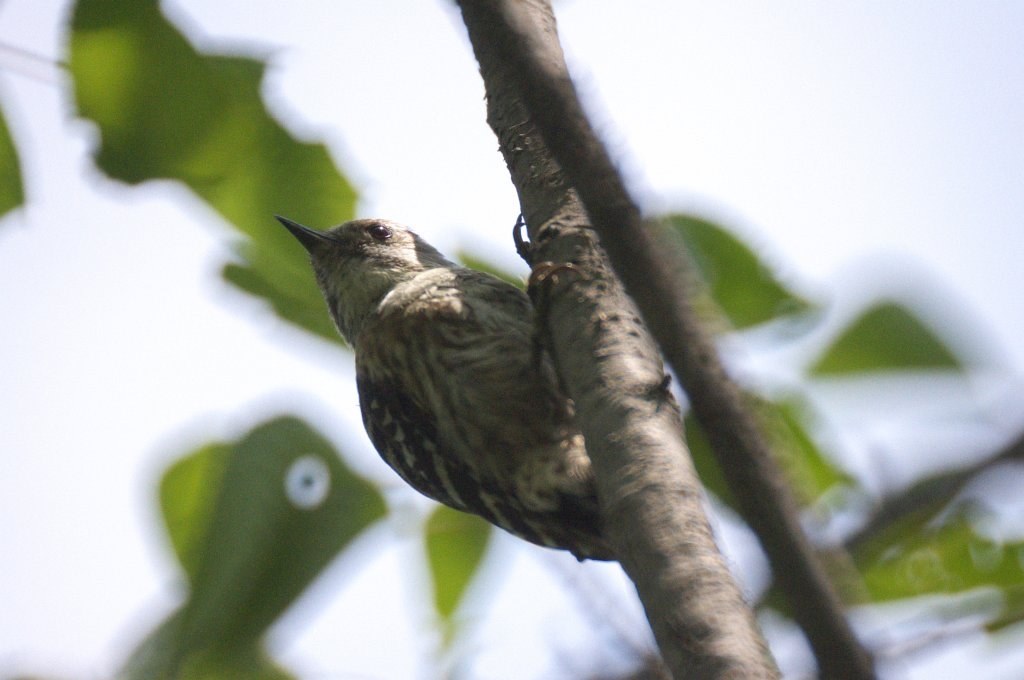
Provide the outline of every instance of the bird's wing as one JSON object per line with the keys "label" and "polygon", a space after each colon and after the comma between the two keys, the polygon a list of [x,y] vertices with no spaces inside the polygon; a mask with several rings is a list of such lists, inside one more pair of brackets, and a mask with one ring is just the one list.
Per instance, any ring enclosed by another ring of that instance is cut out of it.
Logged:
{"label": "bird's wing", "polygon": [[480,475],[444,450],[438,441],[435,418],[406,396],[402,388],[360,376],[357,380],[364,425],[373,444],[387,464],[415,489],[429,497],[451,507],[478,515],[493,524],[523,539],[538,545],[569,550],[579,558],[610,559],[611,554],[600,534],[600,521],[592,505],[567,496],[556,512],[537,512],[526,509],[511,495],[488,477]]}
{"label": "bird's wing", "polygon": [[357,378],[364,423],[372,441],[387,463],[417,490],[447,505],[474,513],[533,543],[570,549],[578,556],[602,557],[607,551],[601,540],[596,502],[589,484],[549,490],[550,507],[541,509],[524,498],[515,484],[522,469],[539,450],[558,456],[559,413],[565,413],[551,379],[541,374],[533,350],[532,308],[520,290],[485,275],[459,272],[458,277],[424,291],[424,296],[382,313],[367,323],[357,343]]}
{"label": "bird's wing", "polygon": [[362,375],[394,384],[421,410],[435,416],[438,436],[462,462],[482,475],[505,481],[540,446],[557,440],[559,408],[564,421],[565,400],[556,393],[553,378],[534,354],[532,308],[526,296],[513,286],[489,276],[468,270],[456,270],[419,282],[414,294],[401,290],[400,304],[382,303],[380,313],[368,321],[357,343],[357,368]]}

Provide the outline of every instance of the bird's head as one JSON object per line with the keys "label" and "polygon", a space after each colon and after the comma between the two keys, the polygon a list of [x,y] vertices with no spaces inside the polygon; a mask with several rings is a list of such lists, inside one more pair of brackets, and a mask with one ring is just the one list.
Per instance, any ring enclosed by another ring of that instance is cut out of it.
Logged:
{"label": "bird's head", "polygon": [[279,216],[278,220],[292,233],[308,252],[317,280],[336,325],[344,338],[352,345],[365,321],[383,298],[397,286],[430,269],[455,266],[436,249],[407,228],[394,222],[380,219],[363,219],[351,221],[326,231],[315,230]]}

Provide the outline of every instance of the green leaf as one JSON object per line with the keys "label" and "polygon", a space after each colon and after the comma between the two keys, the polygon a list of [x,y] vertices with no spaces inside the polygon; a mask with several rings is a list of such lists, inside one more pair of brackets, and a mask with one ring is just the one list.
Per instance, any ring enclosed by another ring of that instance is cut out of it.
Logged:
{"label": "green leaf", "polygon": [[846,375],[879,371],[944,369],[959,370],[964,366],[948,347],[912,312],[904,306],[891,302],[881,302],[871,307],[855,320],[829,347],[810,369],[811,373],[821,376],[830,375]]}
{"label": "green leaf", "polygon": [[295,417],[279,417],[255,428],[237,442],[207,444],[174,465],[163,478],[159,496],[172,543],[190,580],[190,596],[172,629],[176,631],[165,644],[173,646],[173,654],[163,650],[148,655],[180,663],[196,654],[246,649],[255,645],[266,628],[289,606],[327,564],[361,532],[386,513],[384,502],[378,490],[349,470],[327,440]]}
{"label": "green leaf", "polygon": [[[773,402],[758,398],[748,394],[747,399],[757,417],[761,430],[768,439],[771,449],[801,505],[812,505],[829,491],[839,486],[848,486],[854,483],[853,478],[835,465],[822,451],[808,431],[808,422],[814,419],[809,405],[795,399]],[[730,507],[737,509],[735,500],[717,460],[704,433],[691,412],[684,419],[685,437],[698,473],[705,487]]]}
{"label": "green leaf", "polygon": [[456,253],[456,260],[466,267],[492,275],[525,291],[525,283],[523,278],[505,270],[487,261],[464,250],[459,250]]}
{"label": "green leaf", "polygon": [[847,539],[847,545],[856,550],[859,544],[872,541],[877,534],[891,530],[892,526],[908,522],[917,523],[927,520],[935,516],[952,501],[970,482],[987,469],[992,461],[987,464],[975,464],[968,467],[939,472],[920,479],[898,493],[885,498],[873,511],[867,522],[853,535]]}
{"label": "green leaf", "polygon": [[164,475],[160,483],[159,494],[161,510],[171,544],[179,561],[191,582],[196,576],[202,554],[203,540],[209,528],[207,523],[214,513],[217,496],[212,490],[219,489],[233,448],[227,444],[208,444],[175,463]]}
{"label": "green leaf", "polygon": [[807,312],[815,308],[812,303],[787,288],[753,250],[721,226],[694,216],[679,214],[666,216],[665,221],[683,241],[706,291],[734,328],[743,329],[783,317]]}
{"label": "green leaf", "polygon": [[307,258],[303,256],[297,262],[283,255],[299,245],[291,242],[278,251],[261,247],[252,242],[239,244],[240,258],[245,264],[232,263],[226,264],[222,271],[223,278],[244,291],[267,300],[280,317],[324,339],[341,344],[345,344],[330,318],[328,310],[316,285],[314,275]]}
{"label": "green leaf", "polygon": [[[990,632],[996,632],[1015,624],[1024,621],[1024,583],[1019,583],[1004,588],[1002,592],[1004,600],[1002,613],[986,625],[986,629]],[[1018,561],[1024,560],[1024,546],[1018,543],[1017,557]]]}
{"label": "green leaf", "polygon": [[24,190],[19,158],[2,109],[0,109],[0,218],[24,203]]}
{"label": "green leaf", "polygon": [[778,402],[762,401],[760,410],[763,430],[772,442],[772,449],[780,459],[780,463],[799,501],[806,505],[813,504],[827,492],[838,486],[849,486],[854,484],[854,479],[847,473],[834,465],[829,457],[823,453],[806,428],[813,417],[808,404],[794,400]]}
{"label": "green leaf", "polygon": [[187,660],[174,680],[294,680],[296,677],[273,661],[262,648],[254,645],[237,649],[217,650],[211,653],[199,654]]}
{"label": "green leaf", "polygon": [[140,644],[126,661],[116,677],[123,680],[292,680],[296,677],[274,662],[258,643],[250,643],[235,647],[213,648],[198,650],[189,655],[182,655],[178,646],[181,634],[182,610],[178,610]]}
{"label": "green leaf", "polygon": [[734,497],[704,431],[697,422],[692,410],[686,413],[684,420],[684,437],[699,477],[705,489],[710,492],[721,501],[738,512]]}
{"label": "green leaf", "polygon": [[[888,601],[926,595],[960,594],[978,588],[995,588],[1007,594],[1016,594],[1024,580],[1024,566],[1018,557],[1024,550],[1024,542],[995,542],[974,529],[980,507],[964,505],[957,509],[932,517],[917,515],[904,518],[855,548],[853,556],[862,573],[865,585],[874,601]],[[1019,602],[1011,601],[1019,609]]]}
{"label": "green leaf", "polygon": [[163,177],[183,182],[246,237],[236,250],[241,260],[225,267],[224,279],[250,293],[266,299],[283,318],[330,340],[341,341],[330,325],[302,247],[272,217],[279,213],[311,225],[325,226],[352,218],[356,193],[337,168],[323,145],[299,141],[268,113],[259,93],[266,64],[256,59],[199,52],[161,13],[155,0],[79,0],[72,16],[69,65],[79,115],[96,122],[102,142],[96,152],[96,164],[109,176],[132,184]]}
{"label": "green leaf", "polygon": [[433,589],[436,610],[445,622],[450,623],[452,616],[462,599],[468,586],[481,563],[492,534],[491,526],[477,516],[457,511],[445,506],[438,506],[427,520],[425,527],[425,542]]}

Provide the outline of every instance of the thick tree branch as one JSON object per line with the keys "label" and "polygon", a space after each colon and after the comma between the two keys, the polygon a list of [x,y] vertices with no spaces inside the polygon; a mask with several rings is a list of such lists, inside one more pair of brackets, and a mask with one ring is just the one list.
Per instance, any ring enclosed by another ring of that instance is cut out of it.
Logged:
{"label": "thick tree branch", "polygon": [[[548,149],[523,104],[519,81],[506,54],[496,48],[506,37],[495,34],[494,1],[462,0],[460,4],[487,90],[488,120],[497,135],[530,228],[535,266],[531,288],[547,329],[547,343],[576,408],[595,472],[608,535],[622,565],[636,585],[666,663],[677,678],[769,678],[778,676],[748,607],[716,548],[704,511],[703,494],[684,443],[677,405],[666,387],[660,353],[645,328],[634,305],[611,270],[579,198]],[[516,4],[531,21],[531,31],[543,37],[542,57],[558,69],[565,68],[548,2],[522,0]]]}
{"label": "thick tree branch", "polygon": [[[689,304],[686,276],[679,276],[681,263],[666,259],[625,188],[615,166],[584,115],[561,56],[550,8],[540,1],[462,0],[460,4],[488,90],[490,114],[529,220],[536,227],[545,255],[558,262],[580,262],[580,254],[547,247],[545,230],[588,226],[575,205],[580,198],[612,264],[685,387],[698,420],[707,434],[745,516],[765,548],[776,576],[813,648],[823,676],[837,678],[874,678],[871,659],[852,633],[840,603],[801,528],[794,501],[737,390],[725,374],[709,337],[701,328]],[[664,449],[648,460],[643,452],[626,463],[619,453],[597,451],[599,428],[585,432],[598,475],[602,502],[615,490],[607,475],[628,473],[639,478],[653,465],[664,465]],[[586,390],[622,384],[582,380],[569,349],[576,338],[561,333],[553,318],[551,327],[556,357],[583,416],[602,405]],[[623,565],[634,579],[651,616],[659,606],[645,599],[640,557],[623,553]],[[652,618],[652,624],[673,673],[680,673],[666,646],[677,641]],[[592,321],[602,308],[599,291],[590,310],[577,310],[575,319]],[[635,385],[635,370],[627,359],[616,367],[625,373],[611,378]],[[628,530],[613,527],[613,540],[629,542]],[[627,552],[658,549],[652,544],[623,546]],[[619,343],[616,350],[634,353],[639,343]],[[508,106],[509,101],[521,98],[522,109]],[[679,495],[694,495],[688,483]],[[616,506],[607,508],[615,525]],[[587,289],[573,285],[573,296]],[[671,563],[674,552],[661,556]],[[647,442],[655,449],[665,443]],[[570,312],[568,303],[558,313]],[[614,276],[600,281],[607,286]],[[587,240],[574,232],[573,239]],[[682,455],[675,446],[672,455]]]}

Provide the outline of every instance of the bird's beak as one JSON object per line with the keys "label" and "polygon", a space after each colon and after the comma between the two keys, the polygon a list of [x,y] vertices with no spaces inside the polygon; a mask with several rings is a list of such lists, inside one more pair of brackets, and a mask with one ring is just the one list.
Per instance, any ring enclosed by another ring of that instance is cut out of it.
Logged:
{"label": "bird's beak", "polygon": [[285,217],[275,215],[276,219],[292,233],[309,253],[332,239],[325,233],[302,225]]}

